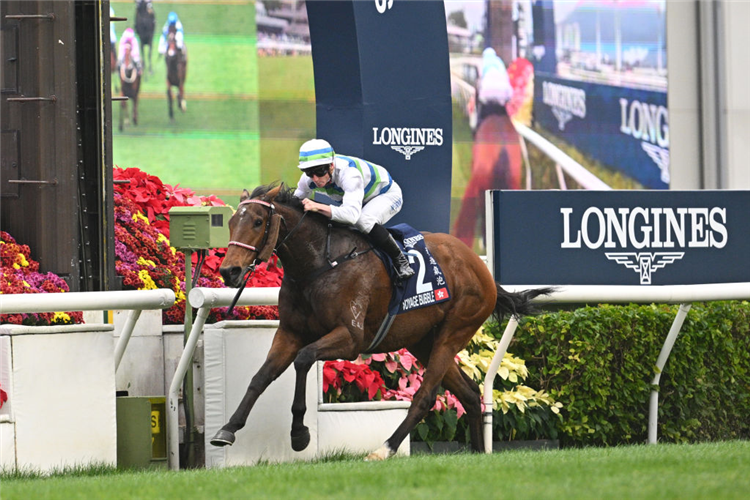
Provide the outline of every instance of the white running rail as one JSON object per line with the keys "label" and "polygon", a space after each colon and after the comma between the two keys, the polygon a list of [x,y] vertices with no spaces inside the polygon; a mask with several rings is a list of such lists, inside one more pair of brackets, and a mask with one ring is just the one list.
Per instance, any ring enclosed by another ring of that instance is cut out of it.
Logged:
{"label": "white running rail", "polygon": [[170,289],[114,291],[96,292],[78,292],[31,294],[0,294],[0,314],[34,313],[64,311],[130,310],[126,322],[115,350],[115,371],[117,370],[136,323],[142,310],[163,309],[171,307],[175,301],[175,293]]}

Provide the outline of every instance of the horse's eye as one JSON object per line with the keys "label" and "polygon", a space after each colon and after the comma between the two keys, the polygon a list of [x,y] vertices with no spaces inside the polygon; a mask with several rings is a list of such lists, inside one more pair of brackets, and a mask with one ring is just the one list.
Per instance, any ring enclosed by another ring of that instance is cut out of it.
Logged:
{"label": "horse's eye", "polygon": [[258,220],[257,218],[253,226],[257,227],[261,226],[263,224],[263,220],[259,218]]}

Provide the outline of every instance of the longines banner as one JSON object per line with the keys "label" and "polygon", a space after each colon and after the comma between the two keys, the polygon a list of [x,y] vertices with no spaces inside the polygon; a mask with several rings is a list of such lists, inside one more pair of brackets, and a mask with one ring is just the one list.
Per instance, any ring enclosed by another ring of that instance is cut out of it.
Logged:
{"label": "longines banner", "polygon": [[750,191],[491,191],[492,203],[488,205],[488,217],[492,217],[493,267],[495,278],[502,284],[601,285],[663,285],[750,282]]}
{"label": "longines banner", "polygon": [[537,73],[535,77],[534,94],[534,116],[536,121],[551,133],[578,147],[583,152],[609,166],[619,169],[649,189],[667,189],[669,185],[669,120],[666,92],[644,90],[558,78],[550,75]]}
{"label": "longines banner", "polygon": [[405,222],[420,230],[439,232],[449,232],[452,156],[452,112],[447,32],[443,1],[374,0],[307,1],[314,64],[317,136],[331,142],[337,152],[353,155],[386,167],[404,191],[404,208],[388,225]]}

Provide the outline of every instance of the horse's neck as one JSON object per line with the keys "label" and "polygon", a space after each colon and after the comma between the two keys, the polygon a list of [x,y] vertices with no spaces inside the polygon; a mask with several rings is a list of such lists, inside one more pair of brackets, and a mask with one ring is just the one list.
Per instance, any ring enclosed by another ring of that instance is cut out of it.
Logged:
{"label": "horse's neck", "polygon": [[[321,222],[319,217],[309,214],[303,218],[303,213],[288,207],[283,207],[283,212],[278,212],[284,217],[286,224],[279,233],[277,252],[284,266],[285,272],[295,279],[300,279],[314,271],[327,265],[327,257],[337,257],[337,255],[327,255],[327,247],[328,229],[326,224]],[[330,245],[334,245],[335,236],[332,236]]]}

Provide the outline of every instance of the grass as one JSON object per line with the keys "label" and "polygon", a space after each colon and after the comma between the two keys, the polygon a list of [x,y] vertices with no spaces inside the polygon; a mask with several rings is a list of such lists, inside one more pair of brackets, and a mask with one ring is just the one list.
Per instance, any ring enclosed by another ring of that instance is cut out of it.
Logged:
{"label": "grass", "polygon": [[1,475],[0,495],[4,500],[34,498],[308,498],[343,499],[380,497],[387,492],[406,499],[435,498],[636,498],[640,499],[657,498],[747,498],[750,493],[750,442],[736,441],[693,445],[669,445],[555,450],[551,451],[512,451],[488,455],[424,455],[391,459],[385,462],[370,463],[345,455],[308,463],[265,464],[252,467],[170,472],[117,472],[105,469],[89,475],[83,471],[43,478],[26,475]]}

